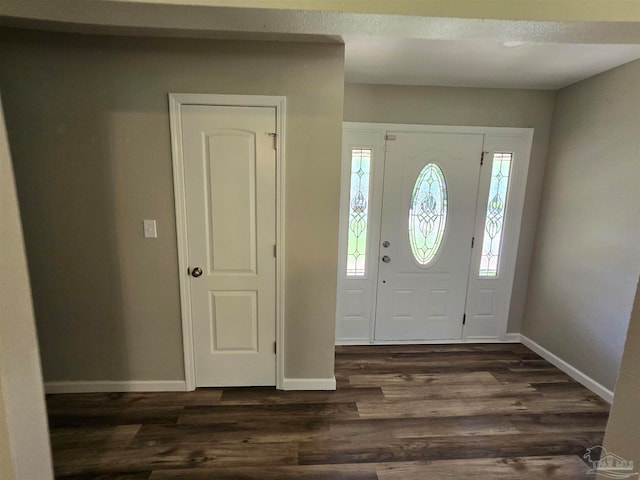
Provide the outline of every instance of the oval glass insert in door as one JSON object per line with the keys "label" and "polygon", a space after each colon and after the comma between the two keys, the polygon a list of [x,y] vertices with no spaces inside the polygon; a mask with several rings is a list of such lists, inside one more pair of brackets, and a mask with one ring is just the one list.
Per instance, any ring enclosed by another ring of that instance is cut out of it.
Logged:
{"label": "oval glass insert in door", "polygon": [[425,268],[432,264],[441,248],[447,221],[447,188],[445,178],[441,168],[436,163],[429,163],[422,170],[418,176],[414,186],[409,209],[409,217],[408,228],[410,248],[415,261],[420,266]]}

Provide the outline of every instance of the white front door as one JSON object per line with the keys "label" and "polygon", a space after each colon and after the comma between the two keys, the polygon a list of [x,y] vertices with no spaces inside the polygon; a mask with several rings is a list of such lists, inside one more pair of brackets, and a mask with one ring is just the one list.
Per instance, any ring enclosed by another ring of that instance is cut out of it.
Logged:
{"label": "white front door", "polygon": [[276,266],[274,249],[276,241],[276,153],[271,135],[276,131],[276,109],[271,107],[249,107],[182,105],[180,110],[185,182],[187,237],[196,386],[232,386],[275,385],[275,332]]}
{"label": "white front door", "polygon": [[404,340],[457,339],[461,338],[475,214],[479,173],[484,137],[480,134],[414,133],[388,134],[385,164],[377,293],[377,307],[374,340]]}

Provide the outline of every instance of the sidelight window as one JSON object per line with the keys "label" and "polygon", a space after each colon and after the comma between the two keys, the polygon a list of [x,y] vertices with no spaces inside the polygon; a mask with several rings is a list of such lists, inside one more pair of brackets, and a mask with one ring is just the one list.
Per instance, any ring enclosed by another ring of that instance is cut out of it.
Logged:
{"label": "sidelight window", "polygon": [[486,214],[484,234],[479,272],[479,277],[497,277],[499,270],[505,217],[508,194],[508,190],[513,153],[494,153],[493,158],[491,179]]}
{"label": "sidelight window", "polygon": [[346,275],[352,277],[365,276],[366,269],[367,226],[368,220],[371,159],[372,149],[351,149],[351,170],[350,185],[348,231],[347,265]]}

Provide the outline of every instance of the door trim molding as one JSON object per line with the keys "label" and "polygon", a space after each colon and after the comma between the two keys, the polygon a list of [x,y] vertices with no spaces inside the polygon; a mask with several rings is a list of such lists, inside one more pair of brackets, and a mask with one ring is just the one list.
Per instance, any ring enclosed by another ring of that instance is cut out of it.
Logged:
{"label": "door trim molding", "polygon": [[276,115],[276,241],[277,247],[276,266],[276,340],[278,347],[276,353],[276,388],[282,389],[284,384],[285,338],[284,324],[285,288],[284,278],[285,264],[285,144],[286,96],[196,94],[168,93],[169,107],[176,226],[183,346],[186,391],[195,390],[195,367],[193,345],[193,329],[190,299],[190,285],[186,274],[188,263],[185,184],[184,179],[184,162],[181,132],[182,128],[180,111],[182,105],[265,107],[275,107]]}
{"label": "door trim molding", "polygon": [[[514,171],[514,184],[510,187],[506,234],[513,239],[513,244],[504,248],[501,277],[507,284],[499,287],[508,299],[487,328],[469,329],[469,321],[463,330],[461,340],[470,342],[511,341],[507,332],[517,253],[520,242],[522,216],[524,212],[524,199],[534,132],[532,128],[507,127],[466,126],[348,122],[343,122],[343,151],[341,182],[340,222],[336,317],[336,344],[385,344],[374,339],[377,292],[377,276],[380,236],[380,221],[382,210],[382,183],[379,178],[384,170],[384,163],[372,163],[370,184],[372,189],[369,202],[372,227],[367,237],[367,255],[372,262],[367,261],[368,277],[361,280],[357,288],[367,290],[370,296],[367,300],[368,318],[358,317],[368,321],[357,322],[352,320],[348,326],[342,321],[341,289],[345,288],[347,282],[355,282],[344,275],[346,260],[346,237],[348,194],[348,168],[346,157],[349,145],[359,148],[371,148],[375,158],[384,158],[386,147],[385,142],[386,134],[421,133],[470,134],[485,136],[483,150],[492,145],[497,145],[509,151],[513,147],[518,159],[516,167],[522,178]],[[486,197],[479,195],[477,202],[484,203]],[[352,136],[351,144],[347,139],[347,132]],[[400,340],[386,343],[408,343]],[[412,343],[432,343],[428,341],[418,341]],[[454,343],[450,339],[442,343]],[[466,295],[470,295],[468,285]],[[364,329],[368,323],[368,332]],[[477,236],[476,227],[473,234]]]}

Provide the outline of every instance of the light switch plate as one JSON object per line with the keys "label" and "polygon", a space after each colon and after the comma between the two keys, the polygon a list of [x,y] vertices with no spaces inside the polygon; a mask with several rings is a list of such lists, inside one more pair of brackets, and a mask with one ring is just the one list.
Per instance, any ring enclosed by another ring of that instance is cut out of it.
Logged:
{"label": "light switch plate", "polygon": [[157,238],[157,233],[156,220],[152,219],[153,220],[143,220],[144,236],[146,238]]}

